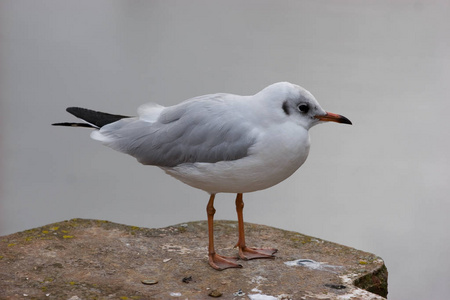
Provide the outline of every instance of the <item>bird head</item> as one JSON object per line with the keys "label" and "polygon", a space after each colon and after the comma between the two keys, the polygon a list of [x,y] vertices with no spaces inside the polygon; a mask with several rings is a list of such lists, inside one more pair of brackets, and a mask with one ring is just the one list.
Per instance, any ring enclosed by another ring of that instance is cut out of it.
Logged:
{"label": "bird head", "polygon": [[305,128],[307,130],[313,126],[325,122],[334,122],[346,124],[352,124],[350,120],[343,116],[338,114],[327,112],[323,109],[321,107],[313,95],[308,91],[300,86],[285,82],[281,82],[270,85],[259,93],[264,98],[271,102],[271,108],[277,110],[276,115],[283,118],[285,120],[290,120]]}

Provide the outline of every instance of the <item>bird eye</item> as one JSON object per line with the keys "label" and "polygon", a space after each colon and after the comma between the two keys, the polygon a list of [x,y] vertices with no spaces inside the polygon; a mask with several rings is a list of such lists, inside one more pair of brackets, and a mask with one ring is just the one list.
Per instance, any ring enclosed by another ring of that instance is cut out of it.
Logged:
{"label": "bird eye", "polygon": [[297,105],[299,106],[297,107],[300,112],[307,113],[309,110],[309,106],[306,104],[299,104],[301,105]]}

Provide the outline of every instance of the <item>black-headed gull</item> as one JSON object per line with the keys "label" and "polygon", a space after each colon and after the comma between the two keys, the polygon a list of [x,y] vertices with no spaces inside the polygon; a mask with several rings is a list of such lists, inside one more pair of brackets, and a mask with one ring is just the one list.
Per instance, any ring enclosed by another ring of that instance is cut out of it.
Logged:
{"label": "black-headed gull", "polygon": [[324,111],[311,93],[300,86],[285,82],[270,85],[253,96],[242,96],[222,93],[201,96],[190,99],[173,106],[167,107],[152,103],[139,107],[137,117],[109,114],[76,107],[71,107],[66,110],[87,123],[57,123],[52,125],[87,127],[97,129],[91,133],[91,137],[116,150],[134,156],[141,164],[158,166],[170,175],[191,186],[205,191],[210,194],[207,210],[209,233],[209,262],[212,267],[219,270],[241,266],[234,257],[226,257],[216,254],[214,247],[213,218],[215,211],[213,204],[216,192],[237,193],[236,204],[239,237],[237,245],[240,259],[271,258],[278,249],[246,247],[244,230],[242,194],[268,188],[284,180],[294,173],[305,161],[309,153],[310,141],[308,130],[314,125],[327,121],[350,124],[350,120],[342,116]]}

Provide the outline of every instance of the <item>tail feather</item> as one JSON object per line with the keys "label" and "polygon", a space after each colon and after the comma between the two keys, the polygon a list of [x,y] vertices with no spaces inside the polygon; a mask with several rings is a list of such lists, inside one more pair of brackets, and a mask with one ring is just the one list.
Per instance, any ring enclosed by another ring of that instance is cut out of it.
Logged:
{"label": "tail feather", "polygon": [[96,128],[100,128],[106,125],[117,121],[124,118],[129,118],[129,116],[118,115],[105,113],[78,107],[68,107],[66,111],[79,118],[87,122],[88,123],[72,123],[68,122],[62,123],[55,123],[51,125],[58,126],[64,126],[81,127]]}

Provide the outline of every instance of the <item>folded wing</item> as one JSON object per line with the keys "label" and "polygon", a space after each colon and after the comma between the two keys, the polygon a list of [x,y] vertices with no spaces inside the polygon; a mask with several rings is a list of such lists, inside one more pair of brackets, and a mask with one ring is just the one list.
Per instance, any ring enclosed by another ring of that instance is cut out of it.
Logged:
{"label": "folded wing", "polygon": [[252,132],[250,124],[237,117],[234,110],[226,108],[234,103],[224,99],[229,95],[215,94],[195,98],[167,108],[157,105],[147,105],[139,109],[139,117],[133,118],[125,118],[113,123],[104,126],[98,131],[92,133],[91,137],[102,142],[106,145],[118,151],[131,155],[143,164],[165,167],[172,167],[185,163],[193,163],[200,162],[211,163],[222,161],[236,160],[247,156],[249,148],[255,143],[256,136]]}

